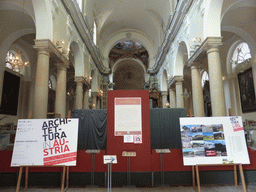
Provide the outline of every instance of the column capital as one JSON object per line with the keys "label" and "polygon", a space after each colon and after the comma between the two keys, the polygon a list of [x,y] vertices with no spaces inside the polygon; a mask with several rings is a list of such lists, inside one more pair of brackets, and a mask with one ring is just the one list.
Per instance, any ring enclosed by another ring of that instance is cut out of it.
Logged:
{"label": "column capital", "polygon": [[101,94],[98,92],[91,92],[91,96],[94,97],[96,97],[101,98]]}
{"label": "column capital", "polygon": [[83,83],[84,79],[82,76],[75,76],[74,82],[75,81],[77,83]]}
{"label": "column capital", "polygon": [[200,64],[202,63],[198,62],[193,62],[191,65],[191,70],[196,69],[200,69]]}
{"label": "column capital", "polygon": [[168,86],[170,87],[177,82],[183,82],[184,80],[183,76],[175,76],[171,78],[169,83]]}
{"label": "column capital", "polygon": [[86,87],[90,88],[90,84],[86,79],[85,77],[81,76],[75,76],[74,82],[75,81],[77,83],[81,83],[85,85],[86,85]]}
{"label": "column capital", "polygon": [[161,94],[163,96],[167,96],[168,94],[168,92],[166,91],[162,91]]}
{"label": "column capital", "polygon": [[61,53],[60,52],[52,42],[52,41],[48,39],[47,39],[36,40],[38,39],[34,40],[35,41],[35,45],[32,47],[39,50],[37,51],[41,51],[44,50],[49,52],[50,54],[51,52],[51,57],[55,62],[59,63],[63,63],[68,66],[69,66],[69,62],[65,56]]}
{"label": "column capital", "polygon": [[55,64],[58,70],[63,70],[67,71],[68,66],[66,65],[64,64],[66,63],[57,63]]}
{"label": "column capital", "polygon": [[207,51],[213,48],[217,48],[222,45],[223,45],[222,41],[222,37],[207,37],[201,45],[194,53],[189,59],[187,62],[187,65],[190,66],[191,66],[193,62],[197,62],[201,60],[201,59],[207,57],[205,56]]}

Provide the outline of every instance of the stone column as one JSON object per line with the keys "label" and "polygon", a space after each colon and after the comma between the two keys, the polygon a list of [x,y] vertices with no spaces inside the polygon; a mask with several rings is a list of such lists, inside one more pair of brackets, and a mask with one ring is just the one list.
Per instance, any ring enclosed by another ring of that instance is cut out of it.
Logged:
{"label": "stone column", "polygon": [[169,94],[170,108],[176,108],[176,100],[175,89],[169,89]]}
{"label": "stone column", "polygon": [[222,74],[220,58],[219,50],[215,45],[207,50],[208,63],[209,75],[210,92],[212,109],[212,116],[226,116],[225,102],[224,89],[223,83],[222,80]]}
{"label": "stone column", "polygon": [[194,64],[191,66],[191,70],[192,88],[193,102],[194,116],[197,117],[203,117],[205,115],[204,110],[203,92],[201,81],[201,78],[199,69],[198,65]]}
{"label": "stone column", "polygon": [[83,107],[83,78],[81,77],[75,77],[76,87],[76,102],[75,109],[82,109]]}
{"label": "stone column", "polygon": [[175,79],[176,93],[176,107],[179,108],[184,108],[184,104],[183,91],[183,78],[181,75],[180,77],[176,77]]}
{"label": "stone column", "polygon": [[89,88],[87,88],[84,93],[84,105],[83,109],[89,109]]}
{"label": "stone column", "polygon": [[57,88],[56,92],[55,107],[55,113],[57,113],[61,115],[61,118],[65,118],[66,116],[66,82],[67,70],[67,66],[64,66],[66,65],[59,63],[61,64],[57,64]]}
{"label": "stone column", "polygon": [[239,100],[239,92],[237,95],[236,89],[237,83],[236,85],[237,80],[237,76],[230,76],[228,77],[229,89],[230,95],[231,111],[233,116],[237,116],[238,114],[238,107],[242,105],[238,102]]}
{"label": "stone column", "polygon": [[47,118],[48,100],[48,96],[49,70],[49,63],[50,53],[49,49],[40,48],[38,49],[37,64],[36,71],[35,86],[35,90],[34,107],[33,118],[38,119],[45,119]]}
{"label": "stone column", "polygon": [[162,94],[162,106],[163,108],[167,108],[166,104],[167,102],[167,91],[162,91],[161,96]]}
{"label": "stone column", "polygon": [[93,92],[91,93],[92,101],[92,109],[97,109],[97,97],[98,93],[97,92]]}

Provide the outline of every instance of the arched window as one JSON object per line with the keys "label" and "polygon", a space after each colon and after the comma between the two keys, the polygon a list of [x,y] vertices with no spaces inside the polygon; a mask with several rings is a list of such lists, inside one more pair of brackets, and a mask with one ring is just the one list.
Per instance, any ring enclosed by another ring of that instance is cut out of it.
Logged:
{"label": "arched window", "polygon": [[29,62],[23,62],[22,55],[21,57],[21,52],[19,51],[17,52],[9,50],[7,53],[5,64],[6,64],[5,66],[10,69],[11,69],[16,72],[21,73],[23,68],[27,67],[28,65],[29,67]]}
{"label": "arched window", "polygon": [[97,29],[96,24],[94,21],[93,32],[93,41],[96,46],[97,41],[96,43],[97,39]]}
{"label": "arched window", "polygon": [[246,62],[244,61],[249,61],[250,58],[251,60],[251,56],[250,49],[247,43],[243,42],[244,43],[240,43],[236,48],[233,54],[232,59],[232,63],[236,65],[239,64]]}
{"label": "arched window", "polygon": [[204,87],[206,81],[209,81],[209,77],[207,72],[205,70],[202,75],[201,84],[202,82],[202,87]]}
{"label": "arched window", "polygon": [[48,87],[53,90],[56,90],[57,88],[57,83],[56,78],[52,75],[50,75],[48,83]]}
{"label": "arched window", "polygon": [[76,0],[77,3],[79,7],[81,12],[82,12],[82,4],[83,0]]}

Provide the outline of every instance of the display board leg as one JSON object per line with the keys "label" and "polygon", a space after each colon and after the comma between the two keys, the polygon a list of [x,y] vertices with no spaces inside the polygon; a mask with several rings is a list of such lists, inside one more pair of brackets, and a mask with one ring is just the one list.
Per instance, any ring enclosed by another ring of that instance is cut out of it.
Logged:
{"label": "display board leg", "polygon": [[242,181],[243,191],[246,192],[246,187],[244,175],[243,171],[242,164],[239,164],[239,168],[241,180]]}
{"label": "display board leg", "polygon": [[20,186],[22,174],[23,167],[21,166],[20,166],[18,179],[17,183],[16,192],[19,192],[20,188]]}
{"label": "display board leg", "polygon": [[112,163],[108,163],[108,192],[109,192],[113,191],[111,190],[112,186]]}
{"label": "display board leg", "polygon": [[199,171],[198,169],[198,165],[196,165],[196,170],[197,182],[198,188],[198,192],[201,192],[200,182]]}
{"label": "display board leg", "polygon": [[63,166],[62,180],[61,191],[62,192],[64,192],[65,176],[66,166]]}
{"label": "display board leg", "polygon": [[29,188],[28,187],[28,171],[29,167],[26,167],[25,172],[25,189]]}
{"label": "display board leg", "polygon": [[67,166],[66,169],[66,185],[65,192],[69,187],[69,166]]}
{"label": "display board leg", "polygon": [[237,168],[235,164],[234,167],[234,181],[236,188],[238,186],[237,175],[237,169],[235,168]]}
{"label": "display board leg", "polygon": [[197,187],[196,186],[195,181],[195,166],[192,166],[192,176],[193,188]]}

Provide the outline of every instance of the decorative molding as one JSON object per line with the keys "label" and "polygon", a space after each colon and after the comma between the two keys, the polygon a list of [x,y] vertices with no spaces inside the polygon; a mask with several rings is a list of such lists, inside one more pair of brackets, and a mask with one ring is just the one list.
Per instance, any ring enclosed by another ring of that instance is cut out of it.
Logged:
{"label": "decorative molding", "polygon": [[212,48],[221,46],[223,44],[222,41],[222,37],[207,37],[201,45],[193,54],[189,59],[187,62],[188,67],[190,67],[193,62],[197,62],[201,60],[201,59],[206,57],[207,53],[206,54],[207,50],[208,50]]}
{"label": "decorative molding", "polygon": [[47,50],[51,53],[53,54],[50,54],[51,59],[56,63],[63,63],[63,65],[68,67],[69,66],[69,62],[65,56],[61,53],[60,52],[52,42],[48,39],[44,39],[40,40],[35,40],[35,45],[32,47],[39,50]]}
{"label": "decorative molding", "polygon": [[168,83],[168,87],[170,87],[176,83],[177,82],[183,82],[184,80],[183,76],[175,76],[171,78]]}
{"label": "decorative molding", "polygon": [[73,33],[72,20],[69,14],[67,17],[66,29],[67,27],[67,35],[69,39],[72,37]]}
{"label": "decorative molding", "polygon": [[94,62],[100,73],[104,74],[104,70],[103,65],[100,54],[95,45],[92,38],[92,33],[90,33],[90,31],[91,27],[88,26],[85,21],[81,12],[80,11],[78,6],[75,6],[75,4],[73,1],[67,0],[62,0],[62,2],[67,12],[72,20],[72,21],[75,26],[80,37],[85,44],[87,48],[88,52],[90,52],[92,59]]}
{"label": "decorative molding", "polygon": [[51,5],[51,10],[53,19],[55,19],[55,16],[58,11],[59,7],[59,5],[57,1],[58,0],[50,0],[52,7]]}
{"label": "decorative molding", "polygon": [[200,12],[201,17],[203,17],[205,12],[205,1],[203,0],[198,0],[198,5],[197,3],[199,14]]}
{"label": "decorative molding", "polygon": [[177,8],[170,22],[167,26],[168,29],[163,41],[162,45],[160,46],[160,50],[158,51],[155,64],[153,68],[153,73],[158,73],[160,68],[162,65],[165,59],[166,53],[169,49],[175,38],[180,30],[181,27],[184,19],[193,2],[193,0],[182,0],[184,1],[179,1],[177,5]]}
{"label": "decorative molding", "polygon": [[77,83],[81,83],[85,85],[86,85],[86,87],[90,88],[90,83],[88,79],[82,76],[75,76],[74,82],[75,81]]}

